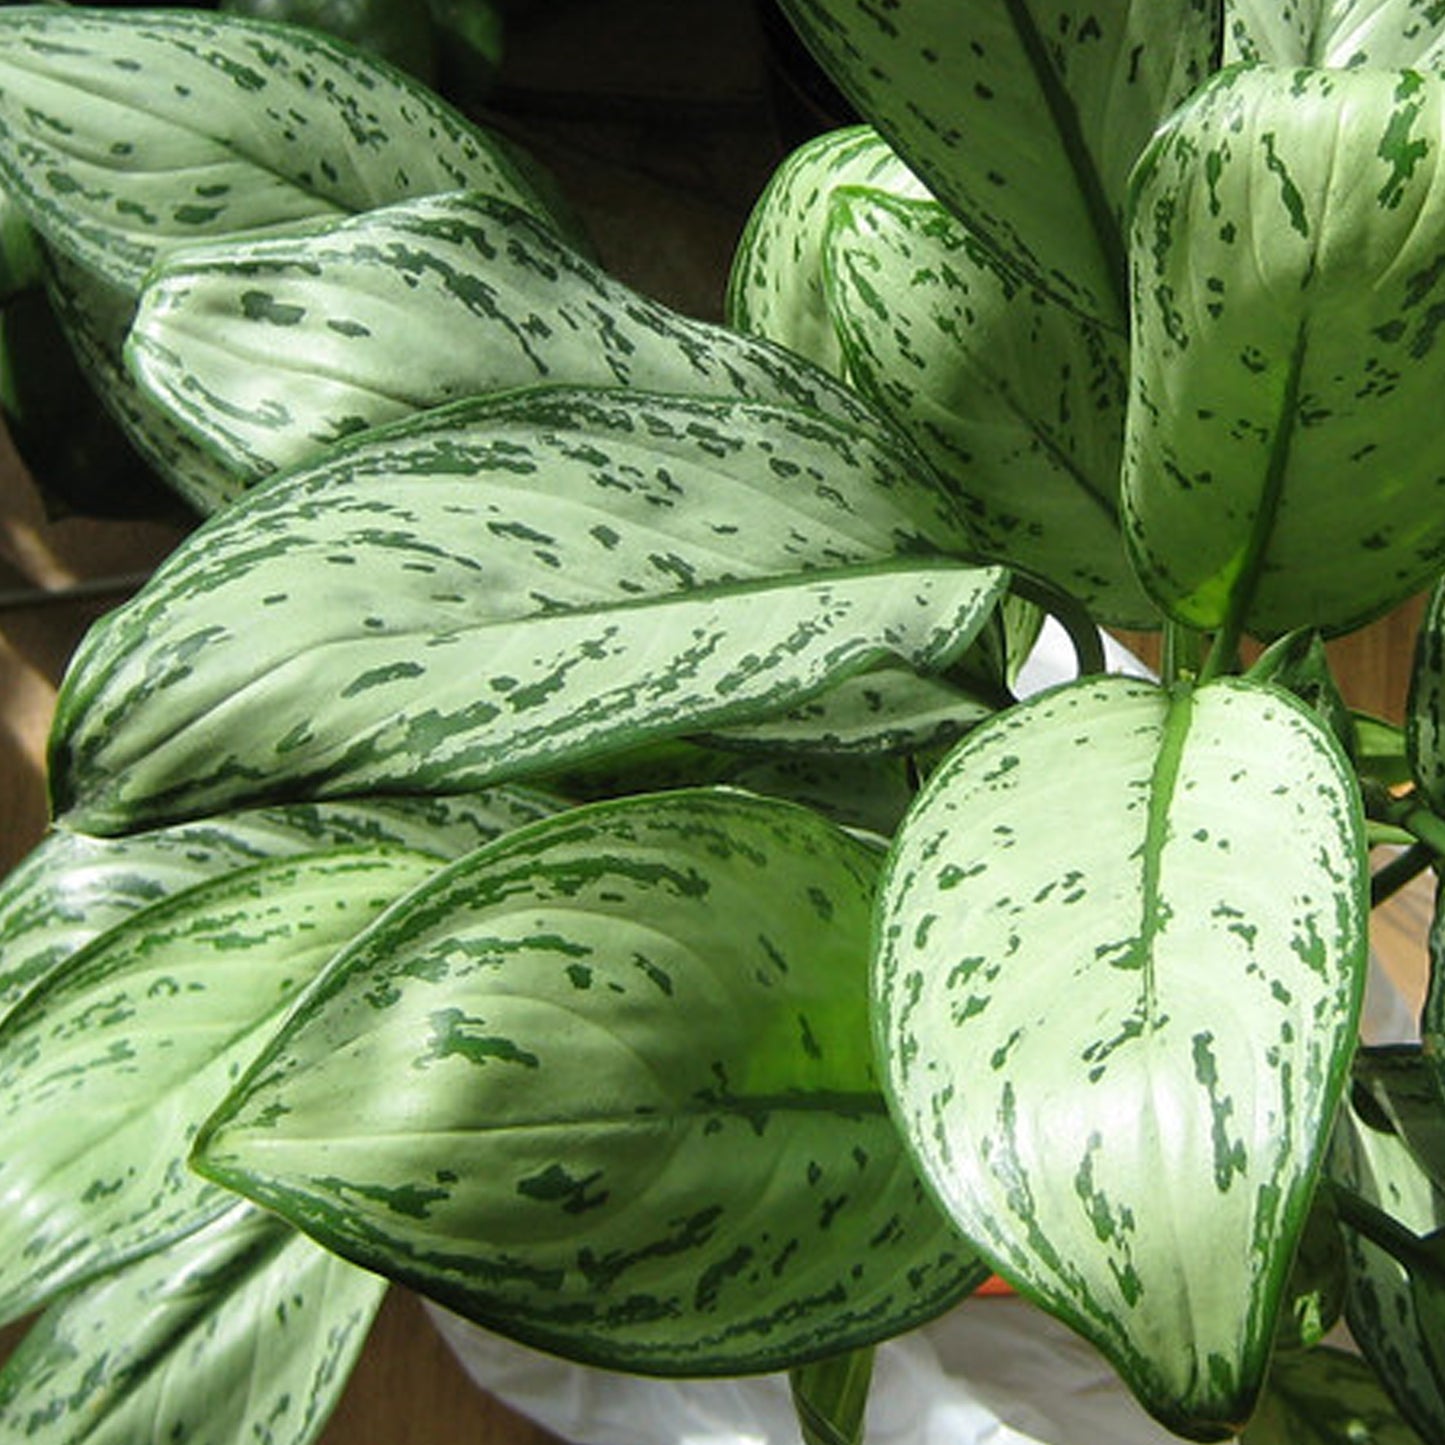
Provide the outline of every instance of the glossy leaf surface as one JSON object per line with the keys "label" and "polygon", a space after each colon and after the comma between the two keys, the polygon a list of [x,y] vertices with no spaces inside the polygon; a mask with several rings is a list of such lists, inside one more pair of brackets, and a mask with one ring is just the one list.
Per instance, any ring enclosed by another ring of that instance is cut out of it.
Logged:
{"label": "glossy leaf surface", "polygon": [[252,1438],[273,1445],[304,1445],[317,1437],[342,1390],[385,1290],[385,1281],[350,1266],[274,1219],[245,1204],[233,1206],[210,1225],[66,1298],[40,1319],[0,1375],[0,1441],[42,1445],[131,1445],[139,1441],[185,1441],[189,1445],[229,1445]]}
{"label": "glossy leaf surface", "polygon": [[1413,73],[1298,71],[1241,68],[1224,73],[1169,121],[1139,168],[1133,234],[1135,343],[1124,479],[1126,527],[1143,580],[1162,608],[1179,621],[1208,630],[1236,617],[1260,636],[1304,626],[1337,631],[1360,624],[1429,583],[1445,558],[1444,468],[1417,437],[1433,428],[1445,357],[1436,344],[1444,284],[1434,214],[1445,112],[1445,80]]}
{"label": "glossy leaf surface", "polygon": [[930,198],[927,189],[872,127],[853,127],[823,134],[799,147],[776,169],[754,207],[734,256],[727,291],[727,313],[730,324],[747,333],[769,338],[810,359],[836,376],[847,374],[824,281],[824,241],[832,218],[832,198],[843,188],[857,186],[922,200]]}
{"label": "glossy leaf surface", "polygon": [[184,891],[108,931],[48,986],[27,996],[0,1027],[0,1188],[8,1204],[0,1223],[0,1319],[11,1320],[68,1288],[148,1252],[222,1212],[226,1194],[186,1171],[184,1160],[196,1130],[297,995],[336,951],[392,900],[436,870],[437,860],[398,850],[356,849],[269,862]]}
{"label": "glossy leaf surface", "polygon": [[1276,0],[1229,0],[1226,35],[1230,58],[1274,66],[1350,69],[1365,68],[1439,70],[1445,57],[1445,15],[1432,0],[1295,0],[1283,5]]}
{"label": "glossy leaf surface", "polygon": [[849,422],[863,414],[852,395],[770,345],[682,316],[612,280],[520,208],[480,193],[465,191],[378,209],[302,237],[216,248],[175,258],[153,274],[142,295],[127,354],[132,367],[153,396],[241,474],[255,476],[302,460],[351,432],[463,398],[547,383],[731,397],[814,408]]}
{"label": "glossy leaf surface", "polygon": [[276,798],[364,792],[451,792],[530,774],[662,736],[741,723],[789,709],[848,677],[889,661],[938,672],[963,652],[999,597],[1001,573],[915,554],[956,541],[956,522],[909,452],[816,415],[738,403],[549,390],[439,411],[372,435],[262,489],[186,542],[141,595],[88,636],[64,687],[53,740],[52,787],[77,826],[104,832]]}
{"label": "glossy leaf surface", "polygon": [[[1445,1366],[1423,1326],[1409,1268],[1386,1247],[1356,1227],[1344,1230],[1350,1278],[1346,1317],[1354,1337],[1402,1412],[1427,1441],[1445,1434]],[[1411,1245],[1445,1226],[1445,1197],[1382,1112],[1357,1095],[1342,1109],[1329,1160],[1329,1178],[1384,1215]]]}
{"label": "glossy leaf surface", "polygon": [[969,233],[939,206],[854,186],[833,197],[826,240],[828,291],[849,374],[855,385],[920,446],[968,513],[985,553],[1042,576],[1089,606],[1095,617],[1122,625],[1150,625],[1155,615],[1130,568],[1119,527],[1118,494],[1127,387],[1128,355],[1121,340],[1008,276]]}
{"label": "glossy leaf surface", "polygon": [[1058,0],[903,0],[881,7],[866,0],[785,0],[784,9],[842,89],[940,199],[1008,264],[1095,321],[1123,330],[1126,311],[1122,219],[1128,174],[1160,118],[1199,84],[1214,65],[1216,10],[1207,0],[1135,0],[1105,8]]}
{"label": "glossy leaf surface", "polygon": [[399,847],[449,861],[516,827],[547,815],[558,805],[543,794],[516,789],[497,789],[480,795],[430,798],[382,798],[280,806],[221,816],[117,838],[98,838],[62,829],[53,830],[0,884],[0,1020],[22,997],[90,942],[138,911],[193,885],[271,858],[363,845]]}
{"label": "glossy leaf surface", "polygon": [[409,1283],[485,1325],[564,1354],[616,1368],[666,1374],[731,1373],[789,1366],[876,1340],[939,1311],[980,1278],[975,1260],[923,1193],[877,1089],[867,1019],[867,937],[879,853],[803,810],[722,790],[641,797],[576,811],[506,838],[437,876],[342,958],[203,1131],[196,1166],[284,1215],[339,1252]]}
{"label": "glossy leaf surface", "polygon": [[1107,677],[1056,688],[977,729],[934,774],[896,841],[884,888],[877,979],[888,1084],[927,1178],[964,1231],[1011,1281],[1095,1342],[1153,1414],[1194,1439],[1220,1439],[1243,1424],[1263,1379],[1281,1296],[1352,1047],[1365,961],[1365,894],[1357,797],[1334,741],[1289,697],[1234,680],[1170,692],[1151,683]]}
{"label": "glossy leaf surface", "polygon": [[416,83],[317,32],[195,11],[9,6],[0,9],[0,176],[48,242],[132,293],[155,260],[177,247],[224,237],[288,229],[413,195],[473,187],[506,197],[544,217],[550,210],[507,151]]}

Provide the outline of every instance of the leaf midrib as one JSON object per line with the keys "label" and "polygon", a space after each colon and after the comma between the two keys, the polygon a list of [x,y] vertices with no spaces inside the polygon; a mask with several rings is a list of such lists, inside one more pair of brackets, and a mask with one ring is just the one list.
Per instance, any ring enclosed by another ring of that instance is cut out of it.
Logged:
{"label": "leaf midrib", "polygon": [[1123,236],[1080,123],[1077,108],[1050,60],[1046,46],[1026,0],[1004,0],[1005,10],[1052,119],[1063,153],[1076,179],[1110,283],[1110,296],[1121,319],[1129,315],[1128,256]]}

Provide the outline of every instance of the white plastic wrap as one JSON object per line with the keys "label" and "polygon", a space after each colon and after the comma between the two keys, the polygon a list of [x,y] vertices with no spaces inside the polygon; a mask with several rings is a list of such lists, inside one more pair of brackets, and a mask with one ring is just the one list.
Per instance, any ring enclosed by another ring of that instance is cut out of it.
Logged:
{"label": "white plastic wrap", "polygon": [[[1091,1347],[1018,1298],[972,1298],[939,1322],[879,1347],[866,1420],[868,1445],[1175,1445],[1178,1440],[1146,1416]],[[677,1381],[636,1378],[573,1365],[504,1340],[433,1307],[437,1325],[472,1378],[496,1397],[575,1445],[797,1445],[800,1438],[784,1375],[717,1381]]]}

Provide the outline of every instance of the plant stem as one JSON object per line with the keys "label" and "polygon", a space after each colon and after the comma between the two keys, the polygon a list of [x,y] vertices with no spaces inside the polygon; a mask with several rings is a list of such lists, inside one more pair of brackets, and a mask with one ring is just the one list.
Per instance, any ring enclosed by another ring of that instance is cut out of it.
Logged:
{"label": "plant stem", "polygon": [[1099,674],[1107,669],[1101,634],[1083,606],[1067,594],[1034,577],[1015,570],[1010,587],[1016,595],[1034,604],[1054,618],[1065,629],[1075,653],[1080,676]]}
{"label": "plant stem", "polygon": [[1445,857],[1445,821],[1411,795],[1396,797],[1379,788],[1367,788],[1364,795],[1368,814],[1373,819],[1402,829],[1415,838],[1435,856]]}
{"label": "plant stem", "polygon": [[127,597],[140,589],[150,579],[148,571],[93,579],[55,588],[31,587],[0,591],[0,612],[21,611],[29,609]]}
{"label": "plant stem", "polygon": [[1161,663],[1162,683],[1171,688],[1177,681],[1196,679],[1200,672],[1202,649],[1201,635],[1193,629],[1170,619],[1164,625]]}
{"label": "plant stem", "polygon": [[1436,857],[1435,851],[1427,845],[1417,842],[1375,872],[1371,879],[1371,907],[1377,907],[1430,868]]}

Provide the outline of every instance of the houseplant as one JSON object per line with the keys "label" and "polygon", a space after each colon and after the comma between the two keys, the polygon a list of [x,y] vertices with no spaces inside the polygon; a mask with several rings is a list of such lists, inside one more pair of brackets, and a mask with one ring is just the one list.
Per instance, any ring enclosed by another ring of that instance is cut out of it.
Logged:
{"label": "houseplant", "polygon": [[[13,8],[0,12],[0,164],[76,353],[143,454],[206,520],[138,598],[91,633],[64,686],[51,753],[57,826],[0,897],[0,1140],[5,1317],[50,1307],[0,1380],[0,1429],[46,1439],[185,1437],[203,1403],[216,1438],[310,1437],[389,1276],[514,1337],[608,1367],[671,1375],[789,1368],[813,1438],[854,1434],[871,1345],[951,1306],[993,1269],[1101,1347],[1148,1410],[1189,1439],[1440,1437],[1438,1000],[1413,1051],[1356,1047],[1372,841],[1406,844],[1375,893],[1430,865],[1441,845],[1440,602],[1425,617],[1407,737],[1344,708],[1318,644],[1433,583],[1443,544],[1429,431],[1442,252],[1432,188],[1441,135],[1436,23],[1414,6],[1159,4],[1106,19],[1070,6],[793,3],[792,19],[871,126],[810,144],[778,174],[742,243],[725,328],[673,315],[603,275],[551,190],[521,159],[392,71],[306,33],[216,16]],[[1021,705],[1009,692],[1043,606],[1069,624],[1082,677]],[[1164,628],[1162,683],[1099,676],[1093,620]],[[1319,1345],[1343,1296],[1368,1367]]]}

